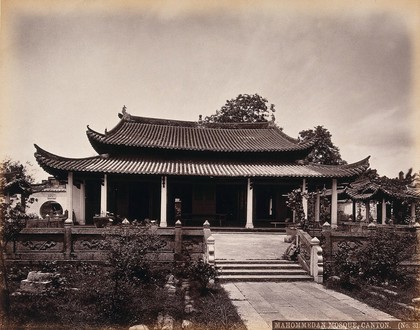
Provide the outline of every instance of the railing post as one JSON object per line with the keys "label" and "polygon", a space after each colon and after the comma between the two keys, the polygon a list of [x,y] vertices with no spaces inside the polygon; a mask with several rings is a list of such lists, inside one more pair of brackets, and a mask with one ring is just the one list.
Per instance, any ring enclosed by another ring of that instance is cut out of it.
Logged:
{"label": "railing post", "polygon": [[210,224],[208,220],[206,220],[203,224],[204,240],[206,242],[208,237],[212,236],[211,235],[211,233]]}
{"label": "railing post", "polygon": [[331,227],[329,223],[327,222],[325,222],[322,226],[322,232],[321,234],[324,239],[324,253],[326,261],[331,261],[332,255],[332,248]]}
{"label": "railing post", "polygon": [[72,241],[72,223],[67,221],[65,221],[64,224],[64,258],[65,260],[69,260],[71,259]]}
{"label": "railing post", "polygon": [[175,224],[175,244],[174,251],[176,255],[181,255],[182,251],[182,227],[181,222],[179,219]]}
{"label": "railing post", "polygon": [[375,221],[374,221],[370,223],[369,223],[367,227],[369,235],[374,235],[376,233],[377,225]]}
{"label": "railing post", "polygon": [[310,240],[311,248],[310,270],[310,275],[313,276],[315,282],[320,283],[324,282],[323,281],[323,262],[322,249],[320,245],[320,242],[318,238],[315,237]]}
{"label": "railing post", "polygon": [[413,226],[415,229],[415,252],[413,257],[415,261],[419,262],[420,260],[420,224],[417,222],[415,222]]}
{"label": "railing post", "polygon": [[203,229],[204,253],[204,261],[210,264],[214,265],[215,261],[215,240],[213,236],[211,236],[211,233],[210,224],[208,220],[206,220],[203,225]]}
{"label": "railing post", "polygon": [[207,238],[207,263],[214,266],[215,264],[215,238],[212,236],[211,236]]}

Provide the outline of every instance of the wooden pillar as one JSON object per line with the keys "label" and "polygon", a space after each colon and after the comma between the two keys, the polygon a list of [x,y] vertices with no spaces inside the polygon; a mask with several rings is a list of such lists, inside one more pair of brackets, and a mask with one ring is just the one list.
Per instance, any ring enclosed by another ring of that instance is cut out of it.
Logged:
{"label": "wooden pillar", "polygon": [[86,224],[85,215],[85,180],[83,180],[83,181],[80,185],[80,202],[79,200],[80,206],[80,215],[78,221],[81,225],[85,225]]}
{"label": "wooden pillar", "polygon": [[108,185],[108,181],[107,174],[104,174],[103,181],[101,187],[101,201],[100,208],[101,216],[106,216],[107,208],[107,199]]}
{"label": "wooden pillar", "polygon": [[5,202],[6,204],[10,204],[10,192],[7,192],[5,196]]}
{"label": "wooden pillar", "polygon": [[353,199],[352,204],[352,215],[353,221],[354,223],[357,219],[356,203]]}
{"label": "wooden pillar", "polygon": [[366,222],[369,223],[370,221],[370,201],[366,201],[365,204],[365,212]]}
{"label": "wooden pillar", "polygon": [[167,227],[167,178],[166,176],[162,176],[161,179],[161,202],[160,221],[160,227]]}
{"label": "wooden pillar", "polygon": [[316,194],[315,209],[315,222],[318,223],[320,222],[320,194],[318,189]]}
{"label": "wooden pillar", "polygon": [[416,203],[413,201],[411,204],[411,223],[413,223],[413,225],[416,221]]}
{"label": "wooden pillar", "polygon": [[333,179],[332,182],[332,187],[331,206],[331,227],[332,229],[336,229],[338,226],[338,200],[337,183],[337,179]]}
{"label": "wooden pillar", "polygon": [[65,221],[65,223],[70,224],[74,223],[73,222],[73,172],[68,172],[68,177],[66,189],[67,201],[68,218]]}
{"label": "wooden pillar", "polygon": [[387,209],[386,206],[386,202],[384,198],[382,201],[382,224],[385,224],[386,222],[386,213]]}
{"label": "wooden pillar", "polygon": [[253,188],[251,180],[251,178],[248,178],[247,189],[247,203],[246,222],[246,228],[253,228]]}
{"label": "wooden pillar", "polygon": [[302,202],[303,210],[305,214],[305,218],[308,219],[308,200],[303,195],[307,193],[306,183],[306,179],[304,177],[302,184]]}

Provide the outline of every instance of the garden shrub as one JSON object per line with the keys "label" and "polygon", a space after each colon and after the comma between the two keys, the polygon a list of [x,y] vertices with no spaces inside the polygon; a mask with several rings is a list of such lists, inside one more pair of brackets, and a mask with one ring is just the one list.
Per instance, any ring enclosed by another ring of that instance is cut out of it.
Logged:
{"label": "garden shrub", "polygon": [[377,229],[375,233],[371,234],[368,238],[365,244],[358,245],[353,243],[345,242],[338,243],[338,251],[333,255],[332,270],[332,275],[338,275],[344,285],[353,285],[357,283],[381,284],[386,283],[402,283],[408,279],[408,275],[401,263],[409,259],[413,252],[413,239],[411,235],[399,233],[391,231]]}
{"label": "garden shrub", "polygon": [[361,278],[370,283],[375,284],[385,283],[389,282],[394,283],[400,283],[405,281],[407,277],[407,273],[401,265],[403,261],[409,260],[413,252],[413,237],[408,234],[402,234],[394,232],[381,230],[377,230],[374,234],[370,236],[366,245],[357,255]]}
{"label": "garden shrub", "polygon": [[215,281],[218,275],[218,271],[214,266],[207,263],[202,259],[195,261],[191,261],[187,268],[187,272],[188,276],[191,280],[196,282],[200,285],[201,289],[205,291],[211,281]]}

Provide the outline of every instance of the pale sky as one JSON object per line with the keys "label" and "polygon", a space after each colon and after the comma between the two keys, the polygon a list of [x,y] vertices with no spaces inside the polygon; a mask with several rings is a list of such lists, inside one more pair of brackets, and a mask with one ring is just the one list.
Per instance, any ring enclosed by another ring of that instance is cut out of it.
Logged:
{"label": "pale sky", "polygon": [[120,121],[117,116],[124,104],[132,115],[196,121],[199,115],[210,115],[239,93],[260,94],[276,106],[276,123],[295,139],[300,131],[322,124],[331,131],[333,141],[340,149],[342,158],[352,163],[371,155],[370,165],[382,175],[393,177],[412,166],[417,173],[420,169],[419,128],[418,78],[420,27],[420,1],[384,1],[312,2],[266,1],[255,2],[232,1],[227,4],[191,1],[156,2],[78,1],[7,1],[2,1],[2,89],[0,154],[22,162],[30,161],[35,167],[37,180],[46,179],[48,175],[39,168],[34,157],[34,143],[52,153],[68,157],[87,157],[95,154],[86,137],[86,125],[100,132],[114,127]]}

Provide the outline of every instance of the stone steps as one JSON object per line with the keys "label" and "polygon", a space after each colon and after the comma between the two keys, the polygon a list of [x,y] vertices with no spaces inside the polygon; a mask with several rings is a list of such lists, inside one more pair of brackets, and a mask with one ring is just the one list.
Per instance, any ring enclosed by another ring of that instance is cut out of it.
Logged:
{"label": "stone steps", "polygon": [[308,275],[306,271],[296,262],[284,260],[278,260],[271,259],[267,260],[216,260],[216,266],[219,271],[219,280],[224,282],[235,281],[251,281],[255,282],[260,281],[271,281],[275,282],[288,281],[313,281],[312,277]]}
{"label": "stone steps", "polygon": [[219,281],[224,282],[284,282],[305,281],[313,281],[313,278],[308,275],[219,275]]}

